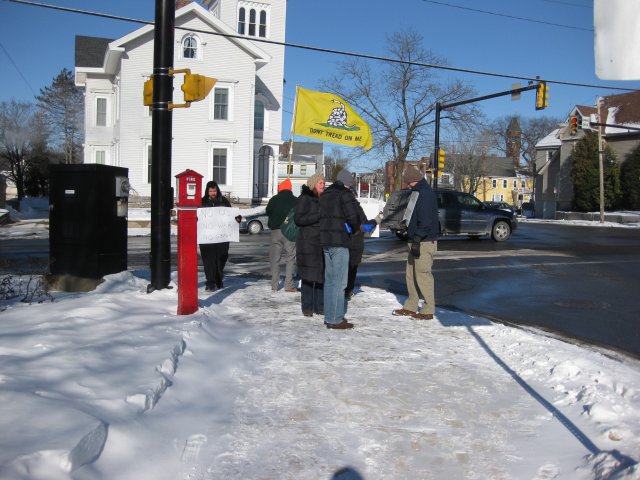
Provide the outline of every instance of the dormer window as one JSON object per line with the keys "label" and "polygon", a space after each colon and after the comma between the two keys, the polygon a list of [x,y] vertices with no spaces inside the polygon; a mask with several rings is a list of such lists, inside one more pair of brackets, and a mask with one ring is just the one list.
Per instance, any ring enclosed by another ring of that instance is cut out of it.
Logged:
{"label": "dormer window", "polygon": [[254,2],[250,2],[240,1],[238,4],[238,25],[237,30],[239,34],[252,37],[267,38],[268,32],[268,18],[269,4],[261,4]]}
{"label": "dormer window", "polygon": [[200,46],[201,42],[197,36],[193,34],[189,34],[182,38],[181,44],[182,58],[185,59],[201,59],[201,50]]}

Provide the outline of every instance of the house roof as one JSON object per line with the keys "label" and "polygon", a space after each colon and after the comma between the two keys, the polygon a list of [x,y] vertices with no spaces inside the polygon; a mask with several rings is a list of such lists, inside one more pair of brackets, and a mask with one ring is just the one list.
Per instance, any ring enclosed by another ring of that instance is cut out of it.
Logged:
{"label": "house roof", "polygon": [[[115,40],[93,37],[76,37],[76,71],[100,68],[106,73],[112,73],[120,56],[124,53],[124,45],[154,30],[154,25],[146,25],[126,35]],[[230,35],[227,39],[247,52],[254,57],[256,64],[260,65],[268,63],[271,57],[256,45],[248,39],[236,38],[237,33],[230,27],[225,24],[211,13],[195,2],[192,2],[176,11],[176,28],[180,27],[180,20],[189,19],[189,14],[195,15],[212,28],[213,32]],[[100,50],[102,50],[102,57],[100,58]]]}
{"label": "house roof", "polygon": [[78,67],[99,68],[103,66],[105,54],[109,45],[114,40],[112,39],[86,36],[75,36],[75,66]]}
{"label": "house roof", "polygon": [[559,136],[560,128],[557,128],[550,133],[538,142],[536,143],[535,148],[555,148],[560,147],[562,143]]}
{"label": "house roof", "polygon": [[[640,91],[635,91],[622,94],[607,96],[603,97],[604,104],[607,114],[605,123],[638,127],[640,126]],[[625,130],[607,127],[605,133],[625,133]]]}
{"label": "house roof", "polygon": [[294,155],[323,155],[323,143],[319,142],[294,142],[293,149]]}

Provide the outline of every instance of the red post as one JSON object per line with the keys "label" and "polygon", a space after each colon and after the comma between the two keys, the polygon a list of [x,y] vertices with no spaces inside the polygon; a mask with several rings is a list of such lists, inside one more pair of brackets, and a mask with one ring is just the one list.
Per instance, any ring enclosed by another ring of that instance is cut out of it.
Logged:
{"label": "red post", "polygon": [[200,205],[202,175],[192,170],[188,170],[176,175],[177,181],[177,199],[176,206],[178,210],[178,301],[177,315],[186,315],[196,312],[198,308],[198,267],[197,244],[197,209]]}

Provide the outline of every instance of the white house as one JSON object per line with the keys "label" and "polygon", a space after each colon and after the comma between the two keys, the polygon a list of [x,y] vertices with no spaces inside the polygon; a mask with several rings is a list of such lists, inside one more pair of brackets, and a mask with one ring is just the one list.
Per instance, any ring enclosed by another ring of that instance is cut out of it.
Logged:
{"label": "white house", "polygon": [[[203,181],[216,180],[222,190],[243,202],[260,200],[277,192],[278,154],[281,143],[281,127],[284,72],[284,46],[254,40],[285,42],[286,0],[247,1],[243,0],[203,0],[204,7],[193,1],[176,10],[174,69],[189,69],[194,73],[218,79],[206,100],[193,103],[190,108],[173,109],[172,177],[186,169],[195,170],[204,176]],[[143,85],[153,72],[154,27],[149,24],[115,40],[76,36],[75,84],[85,89],[85,130],[84,163],[101,163],[128,168],[133,194],[150,198],[150,183],[152,118],[148,107],[143,107]],[[175,74],[173,103],[182,103],[182,75]],[[225,35],[241,35],[246,38],[232,38]]]}

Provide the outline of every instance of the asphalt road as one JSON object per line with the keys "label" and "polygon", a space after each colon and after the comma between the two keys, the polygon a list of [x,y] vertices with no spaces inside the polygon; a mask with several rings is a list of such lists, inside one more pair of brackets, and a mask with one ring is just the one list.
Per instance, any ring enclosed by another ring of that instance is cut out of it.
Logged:
{"label": "asphalt road", "polygon": [[[491,240],[445,239],[439,241],[439,251],[434,264],[437,307],[454,309],[504,322],[534,327],[583,342],[614,349],[640,358],[640,319],[638,315],[640,284],[640,229],[629,229],[521,222],[519,228],[506,243],[497,243]],[[405,279],[406,245],[388,232],[383,232],[379,239],[367,239],[364,260],[359,270],[357,284],[377,287],[398,294],[399,299],[406,294]],[[47,272],[48,240],[21,239],[0,241],[0,274],[34,272]],[[226,272],[269,278],[268,252],[269,233],[242,235],[240,243],[232,243]],[[130,270],[149,269],[150,237],[129,237],[128,260]],[[172,264],[175,269],[175,237],[172,237],[174,257]]]}
{"label": "asphalt road", "polygon": [[[505,244],[486,240],[448,239],[439,241],[439,250],[434,266],[437,307],[456,309],[506,322],[543,329],[585,342],[618,350],[640,357],[640,319],[637,312],[639,303],[637,297],[640,290],[640,230],[522,222],[518,231]],[[405,245],[384,234],[376,246],[371,239],[367,244],[369,253],[359,271],[359,279],[364,285],[379,286],[406,296],[404,273],[406,254]]]}

